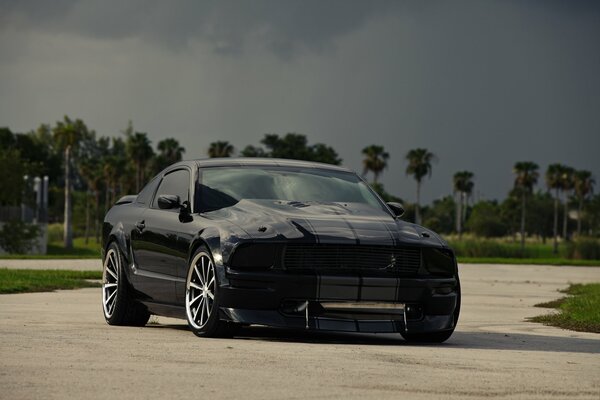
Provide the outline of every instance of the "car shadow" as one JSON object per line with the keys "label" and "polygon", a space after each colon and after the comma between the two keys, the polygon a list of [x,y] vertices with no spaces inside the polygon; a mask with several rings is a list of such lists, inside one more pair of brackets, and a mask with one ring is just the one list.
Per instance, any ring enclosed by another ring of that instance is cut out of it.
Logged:
{"label": "car shadow", "polygon": [[399,334],[372,334],[302,331],[261,327],[249,327],[241,329],[234,339],[321,344],[352,345],[393,345],[416,346],[422,347],[427,346],[462,349],[479,349],[502,350],[569,352],[596,354],[600,353],[600,340],[580,338],[549,336],[534,334],[526,334],[482,332],[464,332],[458,331],[446,342],[441,344],[433,343],[421,343],[417,344],[405,342]]}
{"label": "car shadow", "polygon": [[[231,340],[266,341],[289,343],[328,344],[345,345],[402,346],[435,347],[441,347],[451,349],[477,349],[531,351],[566,352],[600,354],[600,339],[590,339],[571,337],[562,337],[533,334],[484,332],[458,331],[446,342],[441,344],[433,343],[408,343],[398,334],[371,334],[297,330],[256,326],[241,328]],[[186,323],[180,324],[148,324],[146,328],[160,329],[189,330]]]}

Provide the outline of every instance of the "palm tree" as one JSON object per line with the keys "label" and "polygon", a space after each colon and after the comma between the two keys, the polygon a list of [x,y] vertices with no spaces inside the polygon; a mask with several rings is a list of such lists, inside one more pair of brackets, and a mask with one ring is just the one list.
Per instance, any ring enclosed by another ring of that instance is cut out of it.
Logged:
{"label": "palm tree", "polygon": [[581,224],[584,200],[591,194],[593,193],[593,188],[595,181],[592,176],[590,171],[584,170],[579,170],[574,173],[574,187],[575,193],[578,199],[578,211],[577,232],[577,236],[581,235]]}
{"label": "palm tree", "polygon": [[[126,146],[122,139],[118,138],[112,138],[112,146],[102,160],[102,171],[104,179],[105,193],[105,212],[109,209],[111,204],[116,200],[117,192],[117,185],[124,180],[130,180],[131,174],[125,172],[129,166],[127,160]],[[128,193],[132,185],[128,185],[127,189]],[[121,188],[120,192],[124,191],[121,184]]]}
{"label": "palm tree", "polygon": [[520,190],[522,198],[521,225],[521,248],[524,252],[525,240],[525,231],[526,209],[526,200],[527,194],[531,193],[538,180],[539,175],[538,171],[539,167],[535,162],[518,162],[513,166],[513,171],[516,175],[514,185],[516,189]]}
{"label": "palm tree", "polygon": [[563,224],[563,238],[568,241],[567,227],[568,229],[568,198],[570,191],[572,191],[574,187],[574,178],[573,176],[575,172],[573,168],[565,166],[561,178],[561,189],[564,194],[564,201]]}
{"label": "palm tree", "polygon": [[67,116],[64,116],[64,120],[57,122],[53,130],[54,139],[59,147],[64,153],[64,158],[65,172],[64,178],[65,182],[64,221],[64,247],[71,250],[73,243],[72,220],[72,207],[71,200],[72,196],[71,169],[72,159],[73,153],[82,138],[88,135],[88,131],[86,126],[80,119],[72,120]]}
{"label": "palm tree", "polygon": [[462,234],[462,226],[466,217],[467,201],[471,194],[474,186],[473,180],[474,174],[469,171],[461,171],[454,174],[453,180],[454,190],[458,195],[459,200],[457,201],[456,208],[456,229],[460,237]]}
{"label": "palm tree", "polygon": [[172,138],[167,138],[158,142],[157,148],[160,152],[160,156],[163,156],[170,164],[176,162],[181,161],[183,153],[185,153],[185,148],[182,147],[176,139]]}
{"label": "palm tree", "polygon": [[126,148],[127,154],[134,164],[136,172],[136,194],[140,191],[142,185],[145,179],[145,171],[154,154],[153,150],[151,146],[151,142],[148,138],[146,133],[135,132],[133,134],[129,132],[127,135]]}
{"label": "palm tree", "polygon": [[375,145],[371,145],[362,149],[362,153],[365,157],[363,160],[363,164],[364,168],[363,175],[367,176],[366,175],[369,171],[373,172],[374,178],[374,182],[377,184],[379,176],[387,166],[387,161],[389,158],[389,154],[385,151],[383,146]]}
{"label": "palm tree", "polygon": [[432,170],[432,162],[436,159],[435,155],[424,148],[418,148],[409,151],[406,156],[408,163],[406,174],[413,176],[417,183],[416,196],[416,204],[415,211],[417,224],[421,224],[420,205],[420,191],[422,179],[426,176],[431,176]]}
{"label": "palm tree", "polygon": [[555,190],[554,203],[554,216],[553,225],[554,247],[553,251],[556,255],[558,252],[558,207],[560,198],[559,197],[562,186],[561,178],[565,167],[561,164],[554,163],[548,166],[547,171],[546,169],[545,179],[548,190]]}
{"label": "palm tree", "polygon": [[[98,228],[98,221],[100,197],[100,192],[102,183],[103,175],[102,165],[97,163],[97,160],[87,160],[84,162],[80,162],[79,169],[80,174],[85,180],[89,190],[93,196],[94,200],[94,223],[96,240],[97,242],[99,233]],[[87,206],[86,208],[86,217],[85,240],[86,244],[88,243],[89,231],[89,216]]]}
{"label": "palm tree", "polygon": [[231,157],[234,152],[235,148],[227,141],[217,141],[211,143],[207,152],[207,153],[210,158],[216,158]]}
{"label": "palm tree", "polygon": [[162,140],[157,144],[157,148],[159,152],[155,160],[154,170],[156,174],[168,166],[174,163],[182,160],[182,156],[185,151],[185,148],[181,146],[177,140],[173,138],[167,138]]}

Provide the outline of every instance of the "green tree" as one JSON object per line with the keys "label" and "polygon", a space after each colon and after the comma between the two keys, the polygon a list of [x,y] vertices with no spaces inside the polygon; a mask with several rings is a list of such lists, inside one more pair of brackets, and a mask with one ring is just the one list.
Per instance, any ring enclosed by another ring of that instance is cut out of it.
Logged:
{"label": "green tree", "polygon": [[430,177],[432,173],[432,162],[436,159],[435,155],[424,148],[417,148],[409,151],[406,155],[406,160],[408,161],[408,165],[406,169],[406,174],[413,176],[417,183],[416,194],[415,214],[416,216],[415,221],[417,224],[421,224],[420,202],[420,193],[422,181],[424,177],[428,176]]}
{"label": "green tree", "polygon": [[513,188],[509,191],[508,195],[500,204],[500,211],[502,220],[508,229],[508,233],[512,235],[515,242],[516,240],[516,235],[520,230],[521,208],[521,190]]}
{"label": "green tree", "polygon": [[442,234],[448,234],[452,232],[454,227],[454,222],[453,213],[456,208],[456,204],[452,196],[446,196],[442,198],[434,200],[431,206],[423,216],[424,225],[430,229]]}
{"label": "green tree", "polygon": [[146,133],[138,132],[133,132],[133,127],[130,121],[129,127],[125,130],[126,142],[126,151],[129,158],[133,163],[135,167],[135,190],[138,194],[145,180],[145,173],[154,155],[154,152],[151,145],[151,142]]}
{"label": "green tree", "polygon": [[234,146],[227,141],[218,141],[210,143],[207,153],[210,158],[224,158],[231,157],[235,150]]}
{"label": "green tree", "polygon": [[494,201],[480,201],[474,205],[469,219],[467,223],[468,229],[476,235],[483,237],[500,237],[506,235],[508,229],[502,218],[501,211],[501,207]]}
{"label": "green tree", "polygon": [[258,147],[251,145],[247,145],[240,153],[241,157],[267,157],[267,155],[264,150],[260,147]]}
{"label": "green tree", "polygon": [[586,221],[588,225],[589,233],[591,235],[597,235],[600,231],[600,193],[595,195],[591,196],[586,206]]}
{"label": "green tree", "polygon": [[460,237],[462,234],[462,227],[465,221],[467,208],[468,199],[472,193],[474,185],[473,179],[474,175],[472,172],[466,171],[461,171],[454,174],[453,181],[454,192],[457,194],[459,199],[456,203],[456,230]]}
{"label": "green tree", "polygon": [[0,149],[9,149],[14,147],[16,142],[14,133],[9,128],[5,127],[1,127],[0,130]]}
{"label": "green tree", "polygon": [[516,176],[514,183],[515,189],[519,190],[521,195],[521,227],[520,231],[521,235],[521,248],[524,252],[525,240],[526,207],[527,195],[531,193],[538,180],[539,175],[538,171],[539,167],[535,162],[517,162],[512,169]]}
{"label": "green tree", "polygon": [[578,202],[578,210],[577,231],[577,235],[580,236],[581,234],[582,221],[583,209],[584,202],[588,196],[592,195],[595,183],[595,181],[590,171],[584,170],[579,170],[574,173],[574,189]]}
{"label": "green tree", "polygon": [[172,164],[182,160],[183,153],[185,153],[185,148],[181,146],[177,140],[173,138],[167,138],[158,142],[157,146],[158,154],[155,159],[155,173],[159,172],[168,166]]}
{"label": "green tree", "polygon": [[0,171],[10,171],[10,173],[4,172],[0,174],[0,205],[12,206],[16,206],[20,204],[23,190],[24,182],[23,177],[25,173],[25,167],[21,158],[18,150],[8,147],[9,148],[2,147],[0,150]]}
{"label": "green tree", "polygon": [[64,245],[66,249],[71,249],[73,237],[72,226],[72,206],[71,202],[72,198],[72,175],[71,168],[73,154],[77,151],[80,141],[90,134],[87,127],[81,119],[71,120],[68,116],[64,116],[63,121],[58,121],[53,130],[54,138],[57,145],[64,153],[64,165],[65,169],[64,175],[65,189],[64,196],[65,200],[64,209]]}
{"label": "green tree", "polygon": [[318,143],[311,145],[309,150],[310,158],[312,161],[336,165],[340,165],[342,161],[338,156],[337,152],[333,148],[322,143]]}
{"label": "green tree", "polygon": [[84,154],[82,154],[79,164],[79,173],[86,183],[87,189],[86,193],[85,224],[84,236],[86,245],[89,241],[90,231],[90,214],[89,205],[90,193],[93,200],[93,210],[94,234],[97,243],[99,240],[99,221],[100,197],[104,181],[104,161],[109,152],[110,137],[102,137],[97,140],[90,141]]}
{"label": "green tree", "polygon": [[563,237],[566,241],[569,239],[568,230],[568,200],[570,192],[574,189],[574,175],[575,171],[572,167],[565,166],[561,178],[561,189],[564,194],[564,201],[563,224]]}
{"label": "green tree", "polygon": [[132,192],[136,184],[137,178],[132,181],[131,176],[135,174],[134,170],[132,174],[130,170],[131,167],[127,157],[126,145],[121,138],[112,138],[112,145],[109,149],[107,154],[102,158],[102,167],[104,180],[105,194],[105,213],[117,199],[117,194],[128,193]]}
{"label": "green tree", "polygon": [[308,141],[305,135],[296,133],[288,133],[284,136],[280,136],[276,134],[265,134],[261,142],[266,148],[252,146],[252,145],[247,146],[242,150],[241,155],[245,157],[264,157],[290,159],[320,162],[329,164],[338,165],[342,162],[337,153],[333,148],[322,143],[317,143],[313,145],[308,145]]}
{"label": "green tree", "polygon": [[561,164],[555,163],[548,166],[545,176],[546,185],[549,191],[554,190],[554,202],[553,237],[553,250],[554,254],[558,254],[558,211],[560,199],[560,191],[562,187],[562,177],[565,167]]}
{"label": "green tree", "polygon": [[386,202],[395,202],[399,203],[404,204],[403,200],[400,198],[389,193],[385,190],[384,185],[379,182],[375,182],[370,184],[370,187]]}
{"label": "green tree", "polygon": [[373,181],[377,184],[379,176],[387,166],[387,161],[389,158],[389,153],[386,152],[383,146],[375,145],[371,145],[366,147],[361,151],[364,156],[363,161],[363,174],[365,177],[370,170],[373,174],[374,178]]}
{"label": "green tree", "polygon": [[554,200],[552,194],[545,190],[538,190],[528,199],[527,206],[527,220],[526,231],[534,233],[541,237],[545,244],[547,238],[552,237],[553,233],[553,222],[551,216],[553,213],[553,206]]}

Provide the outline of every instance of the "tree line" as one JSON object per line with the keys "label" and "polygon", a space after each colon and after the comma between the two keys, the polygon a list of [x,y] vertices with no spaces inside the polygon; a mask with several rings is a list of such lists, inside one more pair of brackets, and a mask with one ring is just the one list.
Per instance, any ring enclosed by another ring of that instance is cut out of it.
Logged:
{"label": "tree line", "polygon": [[[65,117],[53,125],[45,124],[28,133],[14,133],[7,128],[0,128],[0,169],[12,172],[0,175],[0,205],[20,205],[26,190],[22,176],[49,176],[51,184],[50,197],[50,221],[64,221],[64,243],[67,248],[72,246],[73,207],[72,200],[75,194],[79,206],[76,219],[86,239],[94,235],[98,241],[102,215],[120,196],[139,192],[146,181],[168,165],[181,160],[186,151],[175,138],[164,138],[153,147],[147,133],[135,130],[131,122],[117,137],[99,136],[82,121]],[[425,225],[444,234],[455,233],[460,236],[467,231],[479,236],[489,237],[510,235],[519,236],[523,247],[527,234],[536,235],[544,239],[553,237],[555,252],[558,247],[558,238],[568,239],[572,233],[597,233],[600,228],[600,195],[593,196],[595,181],[590,171],[579,170],[560,164],[551,164],[545,172],[545,189],[534,190],[540,177],[539,166],[531,161],[515,163],[513,169],[515,177],[513,188],[503,201],[474,201],[473,197],[475,174],[470,171],[459,171],[454,174],[452,182],[454,193],[425,206],[421,205],[421,190],[426,178],[431,177],[437,156],[426,148],[411,149],[404,154],[405,172],[415,180],[416,203],[411,204],[387,192],[380,182],[380,177],[387,168],[390,156],[383,146],[373,144],[362,149],[363,176],[371,178],[371,186],[387,201],[401,201],[407,210],[404,219]],[[207,157],[229,157],[233,156],[285,158],[321,162],[338,165],[343,162],[334,148],[322,143],[309,144],[305,135],[297,133],[280,134],[266,133],[258,145],[248,145],[239,151],[228,141],[215,141],[206,150]],[[576,227],[570,226],[569,210],[576,210]],[[562,231],[558,230],[562,219]]]}

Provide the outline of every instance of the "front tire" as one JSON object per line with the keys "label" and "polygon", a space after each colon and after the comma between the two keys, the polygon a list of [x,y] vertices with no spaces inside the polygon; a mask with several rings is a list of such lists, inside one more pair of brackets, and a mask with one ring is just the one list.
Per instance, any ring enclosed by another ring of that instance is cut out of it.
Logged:
{"label": "front tire", "polygon": [[196,335],[200,337],[226,337],[232,335],[234,328],[234,324],[219,320],[219,282],[213,258],[209,251],[206,247],[202,246],[195,251],[190,264],[186,281],[186,287],[185,304],[187,320],[191,331]]}
{"label": "front tire", "polygon": [[102,290],[102,299],[103,311],[106,322],[110,325],[133,326],[143,326],[148,322],[150,315],[146,307],[133,299],[124,269],[125,261],[116,243],[112,242],[108,248],[103,265]]}

